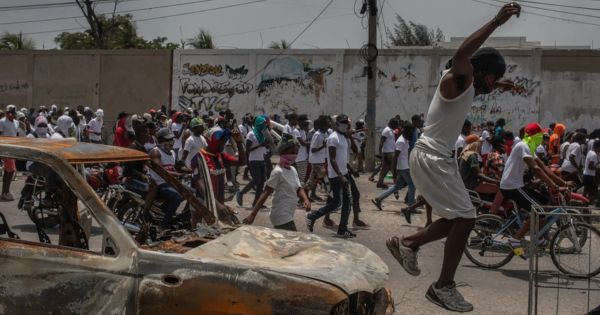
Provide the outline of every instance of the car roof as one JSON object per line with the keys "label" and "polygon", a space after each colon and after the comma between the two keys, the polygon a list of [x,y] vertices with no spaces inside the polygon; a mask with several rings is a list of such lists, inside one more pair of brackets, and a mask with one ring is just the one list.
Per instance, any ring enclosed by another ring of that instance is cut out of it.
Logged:
{"label": "car roof", "polygon": [[132,149],[127,148],[82,142],[78,142],[73,139],[47,139],[35,138],[13,137],[0,137],[0,147],[8,146],[20,149],[28,149],[39,152],[39,151],[57,156],[65,160],[70,164],[93,163],[122,162],[148,160],[149,156],[147,153]]}

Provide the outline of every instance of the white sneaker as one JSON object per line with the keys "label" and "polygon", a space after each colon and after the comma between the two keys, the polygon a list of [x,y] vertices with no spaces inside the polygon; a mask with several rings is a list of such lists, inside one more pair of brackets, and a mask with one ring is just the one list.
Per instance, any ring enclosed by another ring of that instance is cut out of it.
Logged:
{"label": "white sneaker", "polygon": [[6,201],[14,201],[14,198],[11,193],[5,193],[1,195],[0,198]]}
{"label": "white sneaker", "polygon": [[433,303],[437,305],[447,309],[451,311],[460,312],[468,312],[473,311],[473,305],[465,300],[463,296],[458,291],[455,284],[437,289],[434,282],[429,288],[426,294],[426,298]]}

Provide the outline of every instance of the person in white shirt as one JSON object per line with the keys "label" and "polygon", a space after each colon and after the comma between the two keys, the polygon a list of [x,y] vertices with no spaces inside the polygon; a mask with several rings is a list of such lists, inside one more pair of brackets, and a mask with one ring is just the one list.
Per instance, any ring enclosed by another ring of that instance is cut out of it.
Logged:
{"label": "person in white shirt", "polygon": [[311,170],[306,188],[310,193],[309,197],[313,200],[318,201],[323,201],[316,193],[316,189],[317,185],[322,179],[326,175],[325,164],[327,157],[326,140],[328,136],[327,133],[330,123],[329,117],[325,116],[320,116],[314,123],[314,129],[316,129],[311,140],[309,154],[309,162],[311,166]]}
{"label": "person in white shirt", "polygon": [[341,216],[337,233],[337,237],[348,238],[357,236],[348,229],[348,222],[351,204],[349,178],[351,175],[348,168],[348,164],[350,143],[347,135],[350,128],[350,122],[348,116],[341,114],[336,117],[336,130],[327,138],[328,160],[328,165],[327,170],[329,181],[331,186],[332,198],[328,199],[326,205],[318,210],[307,214],[307,227],[310,232],[313,232],[314,225],[317,220],[335,210],[341,205]]}
{"label": "person in white shirt", "polygon": [[51,138],[52,139],[59,139],[75,137],[76,132],[75,127],[73,120],[70,116],[66,115],[61,115],[57,120],[55,131]]}
{"label": "person in white shirt", "polygon": [[455,144],[455,155],[457,159],[459,158],[462,152],[463,148],[467,145],[466,141],[466,137],[468,137],[471,133],[472,127],[472,123],[467,119],[466,119],[461,130],[461,132]]}
{"label": "person in white shirt", "polygon": [[243,207],[243,195],[248,192],[253,188],[255,189],[255,196],[252,205],[254,207],[262,193],[267,176],[267,168],[265,158],[266,153],[267,155],[267,147],[272,143],[264,136],[269,134],[269,121],[268,117],[264,115],[259,115],[254,122],[254,128],[248,134],[246,138],[246,150],[248,153],[248,166],[250,170],[251,180],[242,190],[237,192],[235,196],[238,206]]}
{"label": "person in white shirt", "polygon": [[298,115],[295,113],[290,113],[285,116],[285,117],[288,121],[288,122],[284,127],[282,131],[282,134],[288,134],[293,136],[293,132],[295,127],[296,129],[298,122]]}
{"label": "person in white shirt", "polygon": [[391,169],[394,162],[394,155],[396,138],[394,133],[396,129],[398,129],[400,125],[400,121],[396,118],[393,118],[389,120],[388,126],[383,129],[380,141],[379,148],[379,153],[382,154],[382,163],[378,181],[377,182],[377,188],[381,188],[385,189],[389,188],[384,183],[384,179],[387,174]]}
{"label": "person in white shirt", "polygon": [[310,211],[311,204],[309,199],[301,185],[296,169],[292,165],[296,159],[298,154],[299,144],[295,140],[292,135],[284,134],[277,148],[280,158],[278,165],[273,169],[267,182],[264,191],[253,208],[252,212],[248,217],[243,220],[244,224],[252,224],[258,212],[270,195],[274,193],[270,215],[270,219],[274,228],[292,231],[298,231],[294,222],[294,213],[300,198],[306,211]]}
{"label": "person in white shirt", "polygon": [[102,134],[104,113],[102,109],[98,109],[95,113],[95,117],[90,120],[87,126],[88,137],[90,142],[99,144],[102,143]]}
{"label": "person in white shirt", "polygon": [[[547,204],[547,197],[526,186],[524,182],[524,177],[526,169],[532,170],[535,176],[543,181],[551,188],[557,190],[564,189],[574,183],[565,181],[556,175],[546,167],[543,162],[532,154],[532,148],[536,148],[543,141],[542,130],[540,125],[536,123],[531,123],[525,127],[525,136],[522,142],[516,144],[506,162],[500,183],[500,189],[504,198],[514,201],[520,209],[529,211],[534,203],[538,205],[542,205]],[[510,245],[514,250],[516,254],[521,254],[523,246],[521,240],[529,230],[529,225],[527,223],[513,235],[514,239],[510,240]]]}
{"label": "person in white shirt", "polygon": [[577,187],[581,187],[581,183],[579,177],[583,169],[583,165],[585,161],[585,157],[583,154],[581,146],[586,142],[586,138],[584,134],[580,133],[575,133],[573,137],[573,142],[569,146],[565,154],[565,159],[561,167],[561,175],[565,180],[569,181],[573,181],[577,183]]}
{"label": "person in white shirt", "polygon": [[596,199],[598,191],[598,187],[596,179],[596,174],[599,160],[598,155],[600,152],[600,141],[596,138],[586,156],[585,163],[585,167],[583,173],[584,195],[589,198],[591,203]]}
{"label": "person in white shirt", "polygon": [[[245,140],[248,134],[252,129],[254,118],[251,113],[246,113],[246,114],[242,119],[242,124],[238,125],[238,129]],[[249,167],[245,167],[244,169],[243,178],[244,180],[248,181],[250,180],[249,175]]]}
{"label": "person in white shirt", "polygon": [[414,127],[410,125],[403,127],[402,134],[395,143],[395,164],[396,168],[395,176],[396,180],[394,185],[374,199],[372,201],[379,210],[382,210],[382,201],[394,193],[405,187],[408,187],[407,196],[407,205],[409,206],[415,203],[415,195],[416,189],[411,178],[409,168],[409,161],[410,139],[412,136],[414,131]]}
{"label": "person in white shirt", "polygon": [[192,158],[204,148],[207,147],[207,142],[203,135],[205,128],[204,123],[202,119],[198,117],[191,119],[190,126],[191,134],[186,140],[184,146],[180,155],[182,160],[187,168],[191,170],[191,162]]}
{"label": "person in white shirt", "polygon": [[364,150],[366,145],[366,131],[368,131],[365,123],[363,119],[359,119],[355,124],[355,129],[352,137],[354,141],[358,151],[354,156],[353,162],[354,162],[356,166],[359,173],[364,171],[364,166],[365,154]]}
{"label": "person in white shirt", "polygon": [[465,300],[456,288],[455,275],[477,215],[458,170],[454,149],[456,139],[471,107],[475,96],[489,94],[497,87],[500,79],[506,71],[506,64],[501,54],[491,47],[479,48],[493,32],[512,17],[520,14],[520,6],[513,2],[502,7],[494,19],[466,38],[447,65],[429,107],[427,115],[427,123],[409,158],[411,176],[416,187],[440,218],[419,232],[405,237],[393,237],[387,240],[386,245],[392,254],[409,275],[417,276],[421,273],[417,261],[417,251],[424,245],[446,237],[442,266],[438,279],[430,286],[426,293],[427,300],[452,311],[468,312],[473,310],[473,305]]}
{"label": "person in white shirt", "polygon": [[299,178],[301,183],[304,184],[306,180],[306,176],[308,165],[308,158],[309,156],[308,151],[311,143],[307,141],[307,134],[311,121],[307,119],[302,119],[299,124],[299,127],[294,129],[293,133],[296,141],[298,142],[299,146],[296,162],[295,163]]}
{"label": "person in white shirt", "polygon": [[[16,118],[17,112],[15,105],[8,105],[6,108],[5,117],[0,120],[0,136],[9,137],[18,137],[19,122]],[[2,160],[4,164],[2,192],[0,195],[0,199],[6,201],[12,201],[15,199],[10,192],[10,188],[14,174],[16,171],[16,163],[14,159],[4,158],[3,156]]]}

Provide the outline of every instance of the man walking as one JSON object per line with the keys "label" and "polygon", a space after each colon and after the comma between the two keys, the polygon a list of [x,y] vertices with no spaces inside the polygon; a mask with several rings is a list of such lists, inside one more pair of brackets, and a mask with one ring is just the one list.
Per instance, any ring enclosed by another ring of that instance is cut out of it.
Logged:
{"label": "man walking", "polygon": [[429,301],[452,311],[464,312],[473,311],[473,305],[465,300],[457,290],[454,277],[469,234],[474,225],[476,213],[460,176],[453,152],[455,142],[475,96],[489,93],[495,89],[497,81],[504,75],[506,68],[504,60],[500,53],[492,48],[478,49],[493,32],[513,16],[520,14],[520,6],[513,2],[502,7],[496,17],[466,39],[455,53],[450,68],[442,74],[442,78],[428,110],[426,127],[410,156],[410,173],[415,185],[440,218],[424,229],[415,234],[404,237],[393,237],[386,242],[388,249],[408,273],[417,277],[420,273],[417,261],[417,253],[420,247],[428,243],[447,237],[445,244],[442,268],[439,278],[429,287],[426,296]]}
{"label": "man walking", "polygon": [[377,188],[381,188],[385,189],[389,188],[384,183],[384,179],[387,174],[392,168],[393,161],[394,157],[395,145],[396,140],[394,132],[400,125],[399,120],[395,118],[391,118],[389,122],[387,127],[383,129],[382,134],[380,141],[379,148],[379,153],[382,154],[382,164],[377,184]]}

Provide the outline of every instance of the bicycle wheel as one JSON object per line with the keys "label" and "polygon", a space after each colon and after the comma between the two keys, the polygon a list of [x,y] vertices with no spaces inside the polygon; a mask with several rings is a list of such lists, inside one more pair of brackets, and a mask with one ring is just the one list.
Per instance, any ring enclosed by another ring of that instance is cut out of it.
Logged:
{"label": "bicycle wheel", "polygon": [[481,267],[494,269],[502,267],[506,264],[513,258],[514,254],[507,241],[511,236],[509,228],[499,233],[506,221],[497,215],[488,214],[478,215],[475,225],[468,238],[465,250],[465,254],[469,260],[476,265]]}
{"label": "bicycle wheel", "polygon": [[571,224],[564,225],[554,236],[551,241],[550,248],[550,255],[554,264],[561,272],[575,277],[590,278],[595,276],[600,273],[600,231],[593,226],[586,223],[576,221]]}

